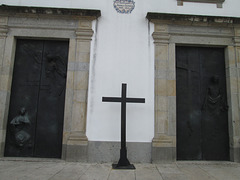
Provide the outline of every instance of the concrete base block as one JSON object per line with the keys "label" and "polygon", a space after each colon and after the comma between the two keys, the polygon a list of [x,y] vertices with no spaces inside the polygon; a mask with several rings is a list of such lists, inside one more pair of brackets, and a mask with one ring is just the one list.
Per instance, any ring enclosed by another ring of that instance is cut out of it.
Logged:
{"label": "concrete base block", "polygon": [[109,162],[117,162],[119,158],[120,153],[120,144],[116,142],[103,142],[97,141],[95,142],[91,141],[89,142],[88,157],[88,161],[91,162],[96,162],[100,163]]}
{"label": "concrete base block", "polygon": [[65,149],[66,149],[65,156],[66,161],[77,162],[87,162],[88,156],[87,151],[88,153],[88,145],[67,145]]}
{"label": "concrete base block", "polygon": [[5,142],[1,142],[0,145],[0,157],[3,157],[4,155],[5,146]]}
{"label": "concrete base block", "polygon": [[[102,163],[117,163],[120,157],[120,150],[121,146],[120,142],[111,142],[93,141],[89,141],[87,145],[63,145],[63,149],[62,158],[66,160],[66,161],[79,162]],[[176,161],[176,147],[152,147],[152,143],[132,142],[127,142],[127,156],[128,160],[132,163],[149,163],[154,162],[152,163],[172,162]]]}
{"label": "concrete base block", "polygon": [[230,161],[236,162],[240,162],[240,148],[230,148]]}
{"label": "concrete base block", "polygon": [[[88,162],[95,162],[99,163],[110,162],[118,162],[118,161],[120,157],[120,149],[121,147],[120,142],[107,142],[91,141],[89,142],[88,153]],[[150,163],[151,161],[151,143],[132,142],[128,142],[126,146],[127,146],[127,154],[128,160],[132,163]]]}
{"label": "concrete base block", "polygon": [[175,162],[176,160],[176,148],[174,147],[152,147],[152,163],[156,163],[171,162]]}

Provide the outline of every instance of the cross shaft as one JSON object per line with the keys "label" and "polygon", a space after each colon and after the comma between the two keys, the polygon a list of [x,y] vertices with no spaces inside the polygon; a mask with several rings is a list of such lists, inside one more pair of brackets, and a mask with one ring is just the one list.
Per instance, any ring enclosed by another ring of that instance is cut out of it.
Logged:
{"label": "cross shaft", "polygon": [[104,102],[120,102],[121,104],[121,143],[120,158],[118,164],[115,165],[114,163],[113,168],[120,169],[135,169],[135,167],[131,164],[130,163],[127,158],[126,139],[126,103],[145,103],[145,99],[143,98],[127,98],[126,96],[127,86],[128,85],[123,83],[122,86],[122,93],[121,97],[103,97],[102,100]]}

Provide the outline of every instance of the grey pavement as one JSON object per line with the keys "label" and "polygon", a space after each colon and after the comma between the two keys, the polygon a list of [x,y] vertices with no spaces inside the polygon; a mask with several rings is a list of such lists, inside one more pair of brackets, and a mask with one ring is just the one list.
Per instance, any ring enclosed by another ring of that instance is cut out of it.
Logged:
{"label": "grey pavement", "polygon": [[113,170],[110,163],[103,164],[93,163],[84,163],[66,162],[61,160],[27,159],[2,158],[0,161],[0,180],[240,180],[240,164],[231,162],[222,162],[190,161],[178,161],[174,163],[152,164],[134,164],[137,170]]}

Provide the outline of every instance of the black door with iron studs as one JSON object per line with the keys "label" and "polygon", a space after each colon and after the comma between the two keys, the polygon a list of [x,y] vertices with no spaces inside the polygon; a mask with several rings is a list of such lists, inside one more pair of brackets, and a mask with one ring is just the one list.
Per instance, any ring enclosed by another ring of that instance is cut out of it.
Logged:
{"label": "black door with iron studs", "polygon": [[226,77],[225,72],[224,49],[220,48],[194,47],[186,47],[176,47],[176,67],[177,89],[177,160],[229,160],[229,144],[228,121],[228,110],[226,90]]}
{"label": "black door with iron studs", "polygon": [[55,158],[60,158],[62,149],[63,118],[64,116],[65,91],[66,87],[66,77],[68,54],[68,41],[27,40],[19,39],[17,42],[13,74],[9,111],[7,127],[7,131],[5,149],[5,156],[20,157],[32,157]]}

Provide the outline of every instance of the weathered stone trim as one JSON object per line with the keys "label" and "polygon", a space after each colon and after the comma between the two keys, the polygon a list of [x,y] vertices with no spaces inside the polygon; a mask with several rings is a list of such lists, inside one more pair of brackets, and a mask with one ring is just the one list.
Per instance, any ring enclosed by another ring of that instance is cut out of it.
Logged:
{"label": "weathered stone trim", "polygon": [[85,62],[72,62],[68,63],[68,71],[89,71],[89,63]]}
{"label": "weathered stone trim", "polygon": [[16,16],[23,15],[21,16],[41,15],[54,16],[52,15],[59,16],[65,16],[63,17],[76,16],[86,18],[96,19],[101,16],[101,11],[99,10],[94,10],[80,9],[76,9],[58,8],[40,7],[35,7],[19,6],[15,6],[1,5],[0,8],[0,15],[7,15]]}
{"label": "weathered stone trim", "polygon": [[[154,137],[152,141],[152,156],[153,162],[172,161],[176,161],[176,78],[175,55],[175,48],[178,44],[192,46],[203,46],[216,47],[214,46],[225,48],[226,76],[228,101],[229,107],[229,121],[230,157],[231,161],[240,162],[239,154],[240,140],[240,136],[239,132],[240,126],[240,85],[240,33],[240,18],[187,15],[152,13],[148,13],[147,18],[154,23],[154,31],[152,35],[153,37],[155,48],[155,128]],[[167,152],[166,156],[162,155]]]}
{"label": "weathered stone trim", "polygon": [[[11,84],[13,69],[15,49],[16,43],[18,38],[45,39],[65,40],[69,42],[69,50],[67,76],[66,89],[64,117],[63,141],[62,158],[64,159],[72,161],[74,156],[74,161],[86,161],[87,155],[88,139],[86,135],[86,125],[87,101],[89,74],[90,52],[91,41],[93,33],[92,26],[92,21],[101,15],[100,10],[90,10],[68,9],[52,8],[32,7],[0,6],[0,89],[0,156],[3,156],[5,140],[7,119],[11,88]],[[72,148],[77,146],[79,150]]]}
{"label": "weathered stone trim", "polygon": [[195,22],[200,23],[205,23],[201,25],[209,26],[207,25],[211,26],[215,24],[213,23],[217,23],[214,25],[218,25],[221,24],[221,26],[231,26],[231,24],[239,24],[240,22],[240,18],[232,17],[228,17],[212,16],[194,15],[173,14],[160,13],[148,12],[146,18],[150,21],[154,23],[160,22],[161,21],[165,21],[166,24],[180,24],[184,22],[184,25],[191,25]]}
{"label": "weathered stone trim", "polygon": [[222,8],[222,4],[223,4],[225,0],[177,0],[177,5],[179,6],[183,6],[183,2],[190,2],[205,3],[210,3],[217,4],[217,8]]}
{"label": "weathered stone trim", "polygon": [[76,33],[76,36],[78,40],[87,41],[91,40],[91,38],[93,34],[93,30],[82,28],[78,29],[77,29],[75,33]]}

